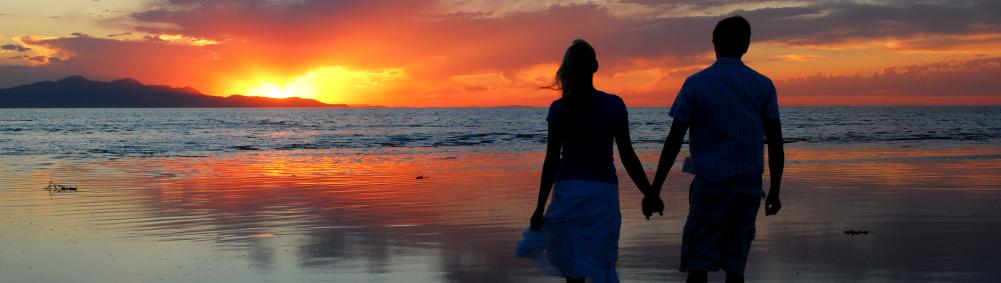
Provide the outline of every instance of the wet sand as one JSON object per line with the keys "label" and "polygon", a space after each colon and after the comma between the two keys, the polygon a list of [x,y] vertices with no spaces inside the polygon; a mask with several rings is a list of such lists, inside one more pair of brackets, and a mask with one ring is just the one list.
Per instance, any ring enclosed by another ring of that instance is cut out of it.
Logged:
{"label": "wet sand", "polygon": [[[444,153],[414,149],[394,151],[305,150],[234,153],[203,157],[164,157],[82,161],[41,156],[1,156],[0,170],[0,282],[364,282],[560,282],[560,278],[542,276],[531,261],[515,258],[512,251],[534,205],[541,152],[489,153]],[[751,282],[783,282],[990,281],[1001,275],[999,267],[1001,226],[1001,147],[987,143],[947,146],[801,146],[789,145],[783,196],[784,210],[777,216],[759,216],[758,236],[752,248],[747,277]],[[663,192],[668,208],[664,216],[646,222],[638,210],[640,195],[620,170],[623,228],[618,269],[625,282],[680,281],[677,270],[681,228],[685,217],[689,175],[673,171]],[[40,189],[51,180],[78,186],[81,191],[50,194]],[[647,166],[654,166],[658,152],[642,151],[641,158]],[[851,229],[870,230],[871,234],[850,236],[842,232]]]}

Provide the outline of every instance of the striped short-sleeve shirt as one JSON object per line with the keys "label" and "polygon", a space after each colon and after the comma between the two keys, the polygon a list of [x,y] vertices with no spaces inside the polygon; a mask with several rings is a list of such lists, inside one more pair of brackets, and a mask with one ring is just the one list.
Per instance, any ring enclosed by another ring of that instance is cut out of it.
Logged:
{"label": "striped short-sleeve shirt", "polygon": [[713,65],[691,76],[686,80],[672,106],[669,115],[675,119],[689,124],[689,141],[690,159],[685,161],[685,170],[710,181],[720,181],[743,174],[762,174],[764,166],[763,155],[764,146],[763,121],[770,119],[775,119],[779,117],[776,91],[770,79],[748,67],[738,58],[719,57]]}

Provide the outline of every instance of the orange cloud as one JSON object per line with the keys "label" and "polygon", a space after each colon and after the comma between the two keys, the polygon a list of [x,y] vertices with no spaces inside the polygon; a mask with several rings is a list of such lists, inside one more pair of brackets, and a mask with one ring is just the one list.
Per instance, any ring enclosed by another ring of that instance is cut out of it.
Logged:
{"label": "orange cloud", "polygon": [[[978,55],[1001,57],[1001,18],[996,1],[973,1],[965,5],[893,3],[873,4],[846,2],[828,3],[753,1],[736,4],[698,1],[656,2],[533,1],[521,3],[482,1],[227,1],[187,0],[149,3],[125,16],[101,21],[105,24],[128,27],[129,36],[19,37],[18,45],[32,50],[0,62],[0,76],[0,87],[76,74],[102,80],[129,77],[156,84],[193,87],[215,95],[243,94],[313,97],[327,102],[407,106],[462,106],[545,105],[559,95],[539,88],[549,83],[566,46],[574,38],[588,39],[597,49],[601,67],[596,78],[599,88],[622,95],[630,105],[669,105],[684,77],[712,63],[711,29],[720,16],[738,11],[752,22],[754,43],[746,62],[784,85],[791,101],[829,103],[820,96],[891,94],[894,98],[970,95],[974,97],[999,97],[997,81],[969,78],[980,73],[939,69],[922,74],[914,69],[901,69],[871,77],[855,76],[817,77],[803,76],[816,73],[874,73],[889,66],[932,66],[932,62],[972,61]],[[976,85],[945,88],[950,79]],[[914,87],[938,82],[934,93]]]}
{"label": "orange cloud", "polygon": [[825,75],[819,73],[813,76],[788,79],[776,83],[782,102],[794,104],[825,105],[986,105],[1001,105],[1001,84],[997,83],[997,74],[1001,73],[1001,56],[967,60],[952,60],[920,65],[889,67],[870,76],[854,75]]}

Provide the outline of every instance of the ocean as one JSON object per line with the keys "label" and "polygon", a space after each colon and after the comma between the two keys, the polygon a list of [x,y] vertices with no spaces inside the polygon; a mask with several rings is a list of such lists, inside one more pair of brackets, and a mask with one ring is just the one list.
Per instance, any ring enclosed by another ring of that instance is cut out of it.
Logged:
{"label": "ocean", "polygon": [[[548,282],[560,282],[560,278],[544,276],[531,261],[515,258],[513,249],[534,205],[545,142],[545,108],[504,108],[420,109],[364,108],[300,109],[0,109],[0,282]],[[1001,107],[788,107],[781,110],[787,157],[783,191],[783,210],[776,216],[758,216],[758,234],[749,259],[747,279],[754,282],[883,282],[892,281],[981,282],[999,279],[1001,202]],[[690,175],[673,170],[664,189],[666,215],[645,221],[639,211],[640,194],[619,169],[623,222],[618,270],[624,282],[680,281],[677,265]],[[631,136],[650,177],[671,121],[666,108],[630,108]],[[48,192],[41,189],[50,181],[79,187],[75,192]],[[869,235],[846,235],[844,230],[869,230]]]}
{"label": "ocean", "polygon": [[[139,157],[202,156],[245,151],[317,149],[323,150],[360,149],[397,151],[417,149],[444,152],[539,151],[546,142],[545,108],[486,108],[440,109],[335,108],[328,109],[0,109],[0,155],[42,155],[78,159]],[[783,129],[786,142],[809,145],[853,144],[867,145],[896,145],[977,143],[992,144],[1001,139],[1001,107],[806,107],[782,109]],[[671,122],[667,108],[634,108],[630,110],[631,134],[637,149],[656,149],[662,144]]]}

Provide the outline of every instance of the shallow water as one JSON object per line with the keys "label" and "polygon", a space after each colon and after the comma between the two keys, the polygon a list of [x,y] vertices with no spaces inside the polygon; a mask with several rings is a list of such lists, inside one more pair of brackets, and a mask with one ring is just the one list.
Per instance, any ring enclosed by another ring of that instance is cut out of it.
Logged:
{"label": "shallow water", "polygon": [[[362,282],[560,282],[560,278],[544,277],[530,261],[514,258],[513,248],[534,204],[541,153],[536,150],[505,152],[498,149],[459,153],[420,148],[377,155],[364,149],[341,149],[232,152],[202,157],[134,157],[82,160],[36,155],[0,157],[0,277],[5,282]],[[991,281],[999,276],[1001,208],[1001,145],[973,142],[943,146],[913,146],[789,144],[783,199],[785,206],[779,216],[760,217],[746,277],[754,282],[782,282]],[[673,171],[663,193],[669,205],[665,215],[646,222],[638,212],[639,194],[624,176],[620,174],[623,215],[619,270],[623,282],[681,281],[677,268],[681,229],[686,209],[688,175]],[[50,193],[40,190],[50,179],[79,186],[79,192]],[[648,150],[640,152],[643,162],[652,167],[659,152]],[[868,235],[848,236],[841,232],[848,229],[872,230]]]}
{"label": "shallow water", "polygon": [[[544,144],[544,108],[495,109],[0,109],[0,282],[530,282],[561,279],[542,276],[531,261],[515,258],[512,251],[534,205]],[[756,282],[992,281],[1001,275],[1000,215],[1001,178],[1001,107],[867,108],[783,108],[783,129],[788,141],[782,212],[774,217],[760,216],[747,277]],[[665,188],[667,215],[646,222],[638,212],[639,194],[624,175],[620,173],[623,222],[618,270],[623,281],[680,281],[682,275],[676,271],[690,175],[673,172]],[[650,176],[670,121],[662,108],[630,108],[633,137]],[[51,180],[80,187],[78,192],[51,193],[41,190]],[[872,234],[849,236],[841,232],[851,229],[871,230]]]}

